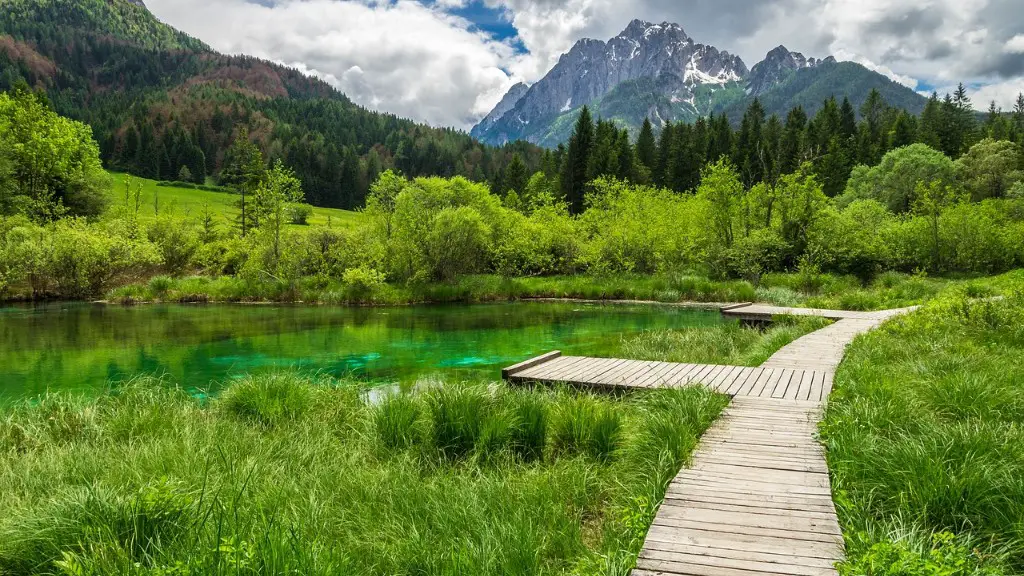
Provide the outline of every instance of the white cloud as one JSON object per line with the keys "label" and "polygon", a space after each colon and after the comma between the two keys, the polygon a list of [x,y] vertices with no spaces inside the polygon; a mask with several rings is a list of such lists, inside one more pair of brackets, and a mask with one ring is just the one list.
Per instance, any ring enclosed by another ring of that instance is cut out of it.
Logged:
{"label": "white cloud", "polygon": [[1024,53],[1024,34],[1018,34],[1005,43],[1004,49],[1007,53],[1018,54]]}
{"label": "white cloud", "polygon": [[[429,5],[413,0],[276,0],[146,0],[156,15],[225,52],[250,54],[286,63],[319,74],[361,104],[435,124],[467,128],[489,111],[515,81],[538,81],[577,40],[586,37],[608,39],[622,30],[632,18],[678,22],[694,40],[736,53],[751,67],[779,43],[813,57],[833,56],[858,62],[912,88],[921,83],[943,86],[962,82],[992,86],[990,92],[1010,89],[1024,74],[1024,14],[1017,0],[658,0],[435,0]],[[495,40],[447,11],[479,2],[506,12],[526,52],[516,52],[511,42]]]}
{"label": "white cloud", "polygon": [[[1012,110],[1019,94],[1024,93],[1024,78],[995,82],[979,86],[965,86],[967,93],[971,100],[974,108],[978,110],[987,110],[991,101],[995,101],[998,108],[1007,111]],[[940,94],[951,93],[957,88],[956,84],[935,89]]]}
{"label": "white cloud", "polygon": [[[470,22],[446,13],[440,6],[430,7],[411,0],[392,2],[317,0],[285,0],[272,5],[259,5],[240,0],[147,0],[147,4],[157,17],[207,42],[217,50],[234,54],[246,54],[280,62],[320,76],[361,104],[433,124],[467,128],[497,102],[512,83],[502,67],[513,58],[514,48],[472,29]],[[453,0],[446,0],[445,6],[453,6]]]}

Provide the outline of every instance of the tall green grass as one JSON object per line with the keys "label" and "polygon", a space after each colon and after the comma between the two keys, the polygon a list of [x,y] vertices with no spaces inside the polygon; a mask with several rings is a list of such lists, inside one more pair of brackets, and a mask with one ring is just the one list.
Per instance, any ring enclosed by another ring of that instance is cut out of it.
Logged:
{"label": "tall green grass", "polygon": [[1003,301],[978,300],[976,290],[953,289],[918,312],[886,323],[883,328],[856,340],[839,371],[822,433],[829,449],[828,459],[850,559],[845,568],[847,574],[1024,574],[1024,385],[1024,283],[1008,277],[1002,284],[1011,294]]}
{"label": "tall green grass", "polygon": [[746,366],[759,366],[782,347],[804,335],[827,326],[831,321],[815,317],[781,316],[763,330],[743,326],[738,320],[704,327],[695,327],[682,330],[665,330],[647,331],[621,341],[619,356],[636,359],[691,363],[705,363]]}
{"label": "tall green grass", "polygon": [[[90,400],[56,394],[12,408],[0,421],[0,574],[408,574],[626,574],[632,566],[657,501],[704,431],[725,404],[725,398],[701,389],[660,390],[618,399],[559,389],[522,390],[492,385],[452,385],[369,404],[354,384],[281,374],[245,379],[214,400],[199,401],[163,382],[140,380]],[[571,444],[560,440],[569,427],[582,431]]]}

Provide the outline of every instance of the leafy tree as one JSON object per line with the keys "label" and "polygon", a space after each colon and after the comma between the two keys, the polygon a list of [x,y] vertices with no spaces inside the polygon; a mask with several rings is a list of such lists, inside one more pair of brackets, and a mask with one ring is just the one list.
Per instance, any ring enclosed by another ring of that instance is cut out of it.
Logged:
{"label": "leafy tree", "polygon": [[1019,146],[1014,142],[985,139],[975,145],[955,163],[958,178],[973,200],[978,201],[988,198],[1003,198],[1013,186],[1024,179],[1024,173],[1021,169],[1021,151]]}
{"label": "leafy tree", "polygon": [[945,186],[954,185],[956,181],[954,164],[946,155],[923,144],[914,144],[909,146],[891,151],[884,156],[880,164],[874,167],[858,166],[852,173],[845,192],[839,200],[840,206],[846,206],[856,200],[867,199],[877,200],[896,213],[907,213],[914,207],[919,183],[930,185],[934,180]]}
{"label": "leafy tree", "polygon": [[940,224],[941,217],[945,210],[959,201],[961,197],[953,187],[938,180],[919,181],[916,188],[916,196],[914,207],[915,212],[924,216],[929,224],[933,270],[942,270],[941,261]]}
{"label": "leafy tree", "polygon": [[708,219],[713,235],[714,244],[720,247],[728,248],[732,246],[735,238],[734,223],[744,191],[744,187],[732,165],[726,159],[721,159],[706,166],[702,176],[701,183],[697,190],[697,196],[703,203],[708,215]]}
{"label": "leafy tree", "polygon": [[280,259],[281,230],[286,220],[286,212],[291,205],[302,203],[304,199],[301,183],[295,176],[292,170],[284,166],[281,160],[277,160],[271,169],[266,172],[262,180],[257,186],[253,197],[252,210],[261,229],[269,234],[271,238],[274,258]]}
{"label": "leafy tree", "polygon": [[60,116],[48,108],[46,99],[26,91],[18,91],[11,95],[0,93],[0,208],[6,213],[23,212],[38,220],[52,220],[66,213],[90,217],[99,215],[106,205],[105,191],[110,185],[100,163],[98,146],[93,138],[91,129],[86,125]]}
{"label": "leafy tree", "polygon": [[249,228],[259,223],[254,212],[248,211],[247,198],[254,193],[263,179],[265,168],[262,154],[258,147],[249,139],[248,130],[243,127],[239,132],[232,146],[228,149],[224,167],[220,176],[220,184],[234,189],[240,194],[239,205],[241,212],[239,218],[239,226],[244,238]]}

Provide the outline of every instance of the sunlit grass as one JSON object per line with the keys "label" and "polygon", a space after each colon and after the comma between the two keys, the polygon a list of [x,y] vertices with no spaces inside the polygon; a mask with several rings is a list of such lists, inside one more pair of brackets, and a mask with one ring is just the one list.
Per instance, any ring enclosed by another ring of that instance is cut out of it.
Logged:
{"label": "sunlit grass", "polygon": [[244,379],[215,399],[201,402],[163,382],[139,381],[90,400],[55,394],[12,409],[0,421],[0,574],[139,574],[626,574],[632,566],[657,501],[704,431],[725,404],[725,398],[702,389],[652,391],[619,399],[565,390],[520,390],[503,387],[455,383],[369,405],[354,384],[278,374]]}
{"label": "sunlit grass", "polygon": [[[142,188],[140,199],[139,214],[141,221],[153,220],[158,215],[170,214],[194,220],[201,220],[208,211],[220,228],[233,224],[240,213],[240,208],[235,204],[238,199],[237,195],[231,193],[170,186],[158,186],[156,181],[130,175],[133,188],[141,184]],[[361,215],[355,212],[330,208],[314,207],[313,212],[308,221],[308,226],[350,227],[362,221]],[[110,172],[111,187],[108,196],[111,208],[122,207],[125,203],[125,182],[126,174]]]}
{"label": "sunlit grass", "polygon": [[[853,343],[838,373],[823,430],[839,515],[845,532],[850,561],[848,574],[858,574],[906,555],[905,571],[877,569],[876,574],[1018,574],[1024,570],[1024,386],[1024,297],[1020,291],[1024,284],[1009,275],[993,284],[1008,290],[1004,301],[978,300],[976,288],[951,290],[916,313],[892,321]],[[914,571],[932,557],[947,558],[938,564],[959,571],[939,572]]]}
{"label": "sunlit grass", "polygon": [[746,366],[758,366],[784,346],[804,335],[829,325],[830,321],[816,317],[782,317],[776,318],[772,324],[762,329],[742,326],[739,321],[731,321],[712,326],[696,327],[680,330],[662,330],[650,331],[625,339],[621,342],[619,356],[635,359],[690,363],[705,363]]}

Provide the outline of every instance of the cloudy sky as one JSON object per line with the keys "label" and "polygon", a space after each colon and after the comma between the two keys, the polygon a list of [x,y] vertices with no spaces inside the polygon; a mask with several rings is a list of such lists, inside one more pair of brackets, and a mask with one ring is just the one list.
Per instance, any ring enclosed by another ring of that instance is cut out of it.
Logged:
{"label": "cloudy sky", "polygon": [[164,21],[199,38],[221,52],[250,54],[289,65],[324,78],[362,105],[438,125],[468,129],[494,105],[515,81],[536,82],[580,37],[607,39],[616,35],[634,18],[679,23],[693,39],[740,55],[750,67],[779,43],[807,55],[857,61],[922,92],[938,89],[941,93],[963,80],[969,87],[977,108],[984,109],[992,99],[1007,110],[1024,86],[1024,11],[1016,0],[145,0],[151,11]]}

